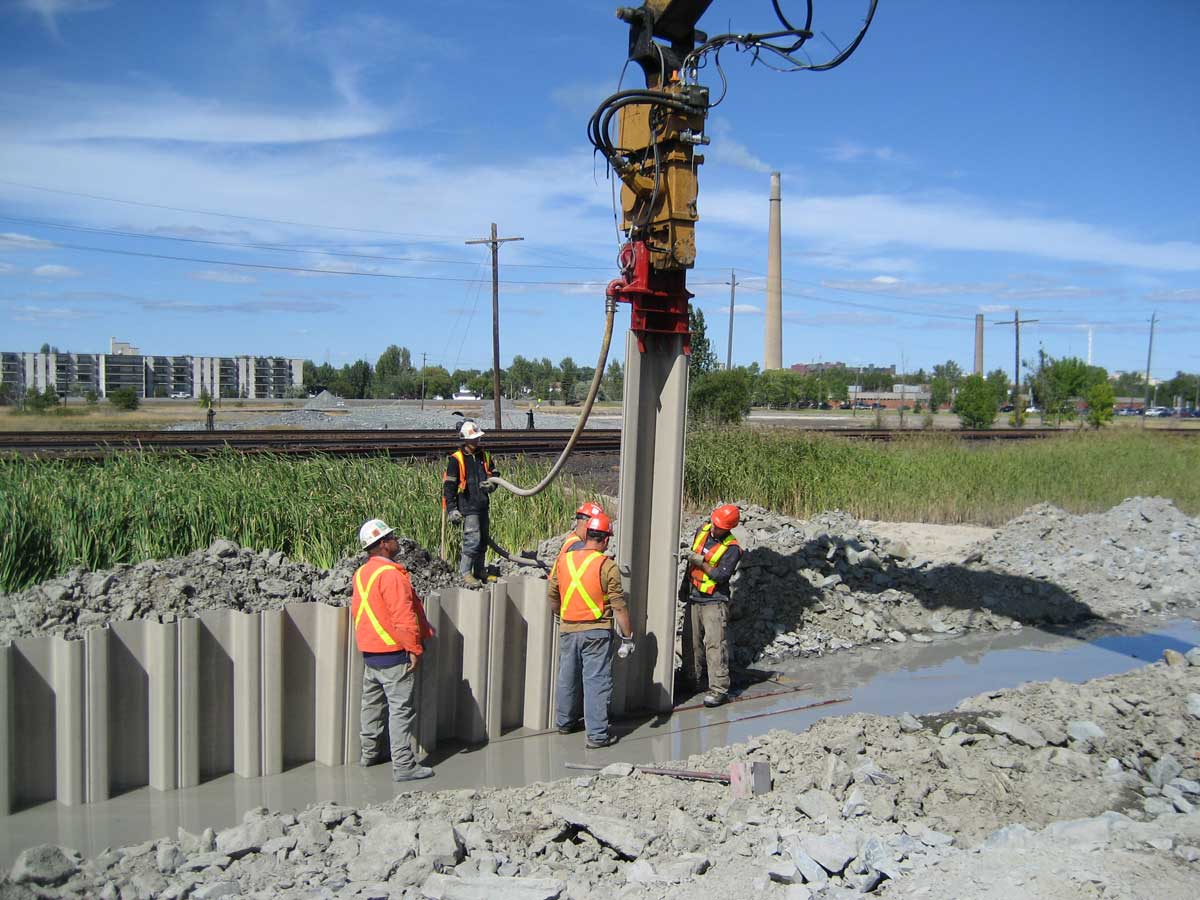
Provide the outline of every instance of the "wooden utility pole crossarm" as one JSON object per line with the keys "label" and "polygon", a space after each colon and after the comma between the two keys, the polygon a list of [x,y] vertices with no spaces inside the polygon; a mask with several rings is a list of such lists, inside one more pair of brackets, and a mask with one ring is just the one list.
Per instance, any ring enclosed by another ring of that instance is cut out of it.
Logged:
{"label": "wooden utility pole crossarm", "polygon": [[497,238],[497,223],[491,223],[490,238],[465,241],[465,244],[489,244],[491,248],[492,274],[493,353],[494,431],[502,430],[499,332],[498,301],[498,250],[501,243],[523,240],[523,237],[515,237]]}

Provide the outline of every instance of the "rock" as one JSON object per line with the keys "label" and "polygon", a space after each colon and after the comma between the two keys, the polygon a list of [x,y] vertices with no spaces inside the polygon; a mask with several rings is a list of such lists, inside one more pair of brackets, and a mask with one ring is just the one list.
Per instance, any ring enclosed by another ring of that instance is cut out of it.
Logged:
{"label": "rock", "polygon": [[1168,648],[1163,650],[1163,659],[1167,666],[1172,667],[1187,667],[1190,663],[1183,654],[1176,650]]}
{"label": "rock", "polygon": [[1176,812],[1175,805],[1169,800],[1159,797],[1147,797],[1142,802],[1143,809],[1147,814],[1155,817]]}
{"label": "rock", "polygon": [[418,824],[415,820],[394,820],[381,823],[370,828],[367,832],[365,842],[375,852],[394,857],[400,862],[419,853]]}
{"label": "rock", "polygon": [[1187,706],[1188,714],[1194,718],[1200,719],[1200,694],[1194,693],[1189,693],[1187,697]]}
{"label": "rock", "polygon": [[200,871],[212,867],[224,870],[233,862],[230,857],[216,851],[212,852],[195,854],[187,858],[185,862],[178,866],[178,871]]}
{"label": "rock", "polygon": [[857,784],[890,785],[898,783],[898,778],[880,769],[873,759],[867,758],[862,764],[853,769],[853,779]]}
{"label": "rock", "polygon": [[632,764],[621,762],[616,762],[606,766],[599,772],[599,776],[603,778],[622,778],[630,776],[635,771]]}
{"label": "rock", "polygon": [[186,860],[186,856],[177,844],[171,842],[161,842],[156,853],[156,865],[159,871],[168,874],[173,872]]}
{"label": "rock", "polygon": [[784,896],[785,900],[812,900],[813,895],[811,890],[807,886],[800,884],[794,884],[789,886]]}
{"label": "rock", "polygon": [[64,882],[77,872],[79,867],[79,855],[74,851],[68,851],[59,846],[42,844],[22,851],[16,859],[9,875],[10,880],[17,884],[34,884],[44,886],[58,885]]}
{"label": "rock", "polygon": [[1075,720],[1068,723],[1067,732],[1069,740],[1080,745],[1085,752],[1091,752],[1102,743],[1106,735],[1102,728],[1092,721],[1086,720]]}
{"label": "rock", "polygon": [[421,820],[418,829],[419,855],[430,859],[435,867],[452,868],[464,859],[465,852],[462,842],[452,825],[444,820],[434,819]]}
{"label": "rock", "polygon": [[1036,838],[1036,834],[1024,825],[1017,823],[1008,825],[994,831],[985,838],[981,845],[985,849],[994,850],[1013,849],[1024,849],[1030,842]]}
{"label": "rock", "polygon": [[216,848],[218,852],[237,859],[248,854],[258,852],[267,841],[283,835],[283,825],[276,817],[251,818],[253,819],[239,826],[223,830],[216,838]]}
{"label": "rock", "polygon": [[1034,749],[1038,749],[1046,746],[1047,742],[1043,735],[1035,729],[1020,722],[1009,716],[1001,716],[993,718],[983,718],[979,719],[979,725],[990,733],[998,735],[1004,735],[1015,742]]}
{"label": "rock", "polygon": [[551,809],[552,813],[571,825],[585,830],[603,844],[610,847],[623,858],[629,860],[637,859],[644,853],[646,846],[646,837],[624,820],[590,813],[578,808],[555,804]]}
{"label": "rock", "polygon": [[823,817],[831,821],[837,819],[840,814],[840,808],[837,800],[833,795],[823,790],[813,789],[806,791],[797,798],[796,807],[810,819],[817,820]]}
{"label": "rock", "polygon": [[482,876],[470,878],[434,873],[429,876],[421,886],[421,896],[430,900],[558,900],[565,889],[564,881],[545,878],[512,878],[497,876]]}
{"label": "rock", "polygon": [[841,809],[841,816],[844,818],[851,818],[863,815],[868,811],[868,804],[860,788],[856,786],[851,791]]}
{"label": "rock", "polygon": [[707,838],[686,813],[674,807],[670,812],[668,818],[668,826],[669,832],[676,847],[686,853],[695,852],[708,844]]}
{"label": "rock", "polygon": [[640,859],[629,864],[626,868],[624,874],[627,883],[648,884],[662,883],[666,880],[657,873],[654,868],[648,861]]}
{"label": "rock", "polygon": [[802,837],[800,844],[803,850],[824,869],[831,875],[839,875],[856,855],[856,848],[838,834]]}
{"label": "rock", "polygon": [[658,868],[659,874],[673,883],[686,881],[695,876],[704,874],[711,867],[711,862],[708,857],[700,854],[686,854],[675,860],[660,864]]}
{"label": "rock", "polygon": [[212,542],[209,547],[207,552],[211,557],[227,559],[236,556],[241,548],[237,544],[231,541],[223,539],[217,539]]}
{"label": "rock", "polygon": [[797,868],[806,883],[824,885],[828,879],[828,874],[822,866],[806,852],[798,835],[790,835],[784,839],[785,849]]}
{"label": "rock", "polygon": [[899,725],[902,731],[906,733],[913,733],[921,731],[924,727],[920,721],[909,713],[905,712],[899,718]]}
{"label": "rock", "polygon": [[140,872],[132,878],[131,883],[138,897],[148,900],[159,897],[167,887],[167,882],[163,875],[156,871]]}
{"label": "rock", "polygon": [[1185,653],[1185,658],[1191,666],[1200,666],[1200,647],[1194,647]]}
{"label": "rock", "polygon": [[387,881],[399,865],[402,860],[384,853],[372,850],[366,853],[362,853],[350,861],[347,871],[351,880],[365,882],[380,882]]}
{"label": "rock", "polygon": [[240,887],[236,881],[222,881],[207,884],[196,888],[190,896],[196,900],[218,900],[218,898],[237,897],[241,895]]}
{"label": "rock", "polygon": [[790,884],[803,882],[803,878],[794,861],[788,859],[772,862],[767,869],[767,874],[771,881],[784,884]]}
{"label": "rock", "polygon": [[1149,768],[1147,773],[1152,784],[1160,788],[1182,773],[1182,765],[1170,754],[1165,754],[1153,764]]}

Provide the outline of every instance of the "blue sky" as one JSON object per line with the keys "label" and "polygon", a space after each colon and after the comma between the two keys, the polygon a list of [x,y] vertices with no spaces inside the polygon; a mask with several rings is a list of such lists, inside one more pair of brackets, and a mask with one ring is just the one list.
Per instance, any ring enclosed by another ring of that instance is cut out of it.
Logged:
{"label": "blue sky", "polygon": [[[525,237],[501,249],[502,354],[593,362],[616,248],[609,183],[584,134],[588,114],[616,87],[625,57],[626,27],[614,18],[615,0],[548,2],[335,3],[239,0],[164,4],[129,0],[0,0],[0,349],[104,350],[111,335],[160,354],[285,354],[341,364],[397,343],[450,368],[490,366],[490,277],[487,248],[464,246],[497,222],[502,236]],[[1200,5],[1188,1],[960,3],[882,0],[870,33],[847,64],[827,73],[777,74],[726,51],[727,99],[712,112],[701,180],[698,266],[689,278],[723,359],[731,268],[739,274],[733,362],[761,361],[769,172],[783,173],[784,360],[929,366],[950,357],[970,367],[975,313],[1042,320],[1023,331],[1023,351],[1086,356],[1090,327],[1095,362],[1114,371],[1143,368],[1150,312],[1158,310],[1154,375],[1200,370],[1200,80],[1195,71]],[[769,0],[716,0],[700,26],[709,32],[766,30],[773,24]],[[1012,366],[1012,329],[988,324],[987,367]],[[816,0],[815,26],[842,35],[851,0]]]}

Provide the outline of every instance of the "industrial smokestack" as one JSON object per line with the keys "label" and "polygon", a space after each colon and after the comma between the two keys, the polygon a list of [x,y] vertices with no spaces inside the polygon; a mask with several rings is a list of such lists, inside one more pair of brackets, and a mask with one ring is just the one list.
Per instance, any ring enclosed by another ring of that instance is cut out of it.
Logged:
{"label": "industrial smokestack", "polygon": [[782,287],[781,264],[781,202],[780,173],[771,173],[769,211],[769,239],[767,271],[765,332],[764,341],[764,370],[782,369]]}
{"label": "industrial smokestack", "polygon": [[983,350],[984,344],[984,318],[983,314],[976,314],[975,319],[975,340],[974,363],[974,374],[983,376],[984,372]]}

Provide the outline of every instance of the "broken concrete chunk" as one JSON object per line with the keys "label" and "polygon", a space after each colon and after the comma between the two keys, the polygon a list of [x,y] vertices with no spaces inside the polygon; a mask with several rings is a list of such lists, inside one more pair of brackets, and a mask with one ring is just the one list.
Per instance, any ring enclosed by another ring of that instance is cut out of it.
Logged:
{"label": "broken concrete chunk", "polygon": [[9,877],[15,884],[34,884],[44,886],[58,885],[64,882],[78,871],[80,858],[76,852],[58,846],[45,844],[29,848],[21,852],[14,863]]}
{"label": "broken concrete chunk", "polygon": [[1165,754],[1150,766],[1147,773],[1152,784],[1160,788],[1181,774],[1182,766],[1172,754]]}
{"label": "broken concrete chunk", "polygon": [[909,713],[905,712],[899,718],[899,725],[902,731],[909,733],[914,733],[923,730],[924,727],[918,719]]}
{"label": "broken concrete chunk", "polygon": [[449,822],[438,819],[427,819],[420,822],[418,828],[418,836],[419,855],[430,859],[436,868],[452,868],[463,860],[465,852],[461,839]]}
{"label": "broken concrete chunk", "polygon": [[801,839],[800,844],[802,849],[825,870],[832,875],[839,875],[857,854],[856,848],[841,835],[831,834],[830,835],[808,836]]}
{"label": "broken concrete chunk", "polygon": [[1020,722],[1009,716],[1000,716],[995,718],[981,718],[979,722],[980,726],[992,734],[1003,735],[1013,741],[1033,749],[1038,749],[1046,746],[1047,742],[1044,736],[1037,730]]}
{"label": "broken concrete chunk", "polygon": [[593,814],[578,808],[561,805],[553,805],[552,812],[569,824],[587,831],[601,843],[612,848],[623,858],[630,860],[636,859],[644,853],[647,840],[639,830],[623,820],[615,818]]}
{"label": "broken concrete chunk", "polygon": [[815,789],[807,790],[796,799],[796,807],[810,819],[817,820],[823,817],[831,821],[837,819],[841,813],[838,802],[834,796],[826,791]]}

